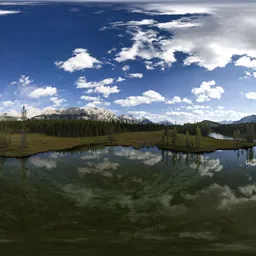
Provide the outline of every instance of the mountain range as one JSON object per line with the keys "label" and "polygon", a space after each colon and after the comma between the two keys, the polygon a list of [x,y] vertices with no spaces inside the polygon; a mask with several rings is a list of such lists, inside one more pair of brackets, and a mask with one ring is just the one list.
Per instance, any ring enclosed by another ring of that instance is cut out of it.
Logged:
{"label": "mountain range", "polygon": [[[128,123],[133,124],[148,124],[153,122],[145,117],[137,118],[131,115],[125,115],[125,114],[118,116],[112,111],[106,109],[93,107],[76,107],[72,108],[67,108],[52,110],[45,111],[43,114],[32,117],[31,119],[41,120],[56,119],[80,120],[84,120],[107,121],[119,121]],[[235,124],[252,122],[256,122],[256,115],[250,115],[252,116],[247,116],[237,121],[231,121],[223,120],[225,121],[214,122],[206,120],[202,122],[211,123],[211,126],[215,126],[219,124]],[[20,120],[19,117],[8,116],[4,113],[0,118],[0,120]],[[167,120],[158,122],[158,124],[165,125],[173,125],[173,123]]]}
{"label": "mountain range", "polygon": [[83,108],[70,108],[55,110],[48,111],[40,115],[32,117],[31,119],[43,120],[50,119],[58,119],[79,120],[85,120],[106,121],[119,121],[128,123],[133,124],[145,124],[154,123],[148,119],[144,117],[140,118],[141,119],[136,118],[131,115],[124,115],[118,116],[113,112],[109,110],[101,108],[91,107],[85,107]]}

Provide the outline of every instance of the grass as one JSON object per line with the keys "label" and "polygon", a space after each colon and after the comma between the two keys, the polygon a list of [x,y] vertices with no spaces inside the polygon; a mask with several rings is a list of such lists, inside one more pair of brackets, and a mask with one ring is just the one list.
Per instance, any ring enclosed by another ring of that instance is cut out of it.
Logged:
{"label": "grass", "polygon": [[[165,145],[161,144],[162,134],[161,130],[156,132],[142,132],[124,133],[115,135],[115,141],[109,142],[108,136],[88,137],[77,138],[71,137],[56,137],[39,134],[27,134],[27,146],[24,150],[20,148],[21,134],[15,134],[11,135],[11,145],[6,149],[0,149],[0,156],[9,157],[25,157],[39,153],[51,151],[57,151],[76,148],[82,146],[91,146],[96,145],[111,146],[109,145],[115,146],[119,145],[124,146],[131,146],[135,148],[139,148],[149,146],[157,146],[162,149],[166,149],[176,151],[198,153],[211,152],[220,149],[229,149],[248,148],[253,146],[256,144],[239,141],[225,140],[220,140],[208,137],[202,137],[200,148],[189,148],[185,146],[179,146]],[[185,135],[179,134],[180,138],[185,141]],[[190,136],[191,138],[195,136]],[[169,141],[171,141],[170,137]]]}

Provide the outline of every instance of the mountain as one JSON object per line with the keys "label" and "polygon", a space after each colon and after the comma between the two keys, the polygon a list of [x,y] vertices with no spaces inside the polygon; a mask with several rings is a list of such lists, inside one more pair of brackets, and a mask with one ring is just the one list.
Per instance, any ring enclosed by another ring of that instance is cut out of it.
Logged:
{"label": "mountain", "polygon": [[207,124],[209,127],[213,127],[221,125],[219,124],[221,123],[211,121],[209,120],[202,120],[204,121],[200,122],[201,123]]}
{"label": "mountain", "polygon": [[138,123],[141,124],[152,124],[153,122],[146,118],[142,117],[141,119],[138,119]]}
{"label": "mountain", "polygon": [[134,123],[138,123],[138,119],[137,119],[131,115],[127,115],[123,114],[124,115],[119,116],[119,120],[123,122],[134,124]]}
{"label": "mountain", "polygon": [[115,121],[119,120],[118,116],[114,113],[112,111],[101,108],[85,107],[83,108],[70,108],[54,110],[49,111],[45,112],[41,115],[36,116],[31,118],[32,119],[41,119],[39,120],[46,119],[62,119],[81,120],[85,120],[106,121]]}
{"label": "mountain", "polygon": [[118,116],[113,112],[109,110],[101,108],[91,107],[86,107],[82,108],[70,108],[54,110],[47,111],[40,115],[32,117],[31,119],[41,120],[56,119],[82,120],[108,121],[119,121],[128,123],[133,124],[146,124],[153,123],[153,122],[146,118],[137,119],[131,115],[124,115]]}
{"label": "mountain", "polygon": [[218,123],[226,125],[224,124],[232,124],[234,122],[230,120],[229,121],[227,120],[222,120],[224,121],[219,121]]}
{"label": "mountain", "polygon": [[233,122],[233,124],[248,123],[252,123],[250,122],[256,123],[256,115],[250,115],[252,116],[247,116],[237,121]]}
{"label": "mountain", "polygon": [[0,121],[13,121],[20,120],[20,118],[19,117],[9,116],[8,116],[4,114],[5,115],[0,115]]}
{"label": "mountain", "polygon": [[170,125],[175,125],[173,123],[167,120],[165,120],[158,123],[158,124],[167,126]]}

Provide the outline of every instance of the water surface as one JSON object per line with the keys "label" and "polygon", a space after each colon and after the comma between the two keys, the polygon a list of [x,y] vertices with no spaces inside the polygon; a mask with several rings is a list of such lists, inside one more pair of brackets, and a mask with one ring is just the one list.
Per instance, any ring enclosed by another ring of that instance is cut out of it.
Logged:
{"label": "water surface", "polygon": [[[128,147],[104,147],[106,148],[82,149],[66,152],[52,152],[35,155],[26,159],[0,158],[0,249],[7,255],[129,255],[184,255],[196,255],[200,252],[215,255],[227,255],[231,252],[245,255],[256,252],[256,161],[254,157],[254,149],[230,151],[217,151],[213,153],[200,155],[174,153],[153,148],[145,148],[138,150]],[[6,254],[10,251],[14,254]]]}

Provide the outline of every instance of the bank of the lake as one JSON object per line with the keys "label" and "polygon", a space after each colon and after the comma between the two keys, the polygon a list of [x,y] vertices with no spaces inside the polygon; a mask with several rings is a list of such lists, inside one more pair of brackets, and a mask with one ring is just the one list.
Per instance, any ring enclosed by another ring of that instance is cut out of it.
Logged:
{"label": "bank of the lake", "polygon": [[[6,149],[0,151],[0,156],[5,157],[27,157],[35,154],[52,151],[59,151],[77,148],[83,146],[94,146],[98,145],[105,146],[131,146],[135,148],[149,147],[156,146],[163,149],[186,153],[203,153],[212,152],[216,150],[240,149],[253,147],[255,144],[242,141],[230,140],[221,140],[208,137],[201,137],[200,148],[189,148],[185,146],[175,146],[170,143],[166,144],[162,144],[162,132],[160,131],[152,132],[134,132],[118,134],[114,135],[114,141],[110,142],[108,136],[86,137],[60,137],[48,136],[41,134],[27,134],[27,147],[21,149],[20,145],[21,137],[20,133],[11,135],[11,145]],[[185,135],[179,134],[178,136],[183,140],[185,140]],[[194,135],[189,137],[194,139]],[[171,141],[170,136],[168,141]]]}

